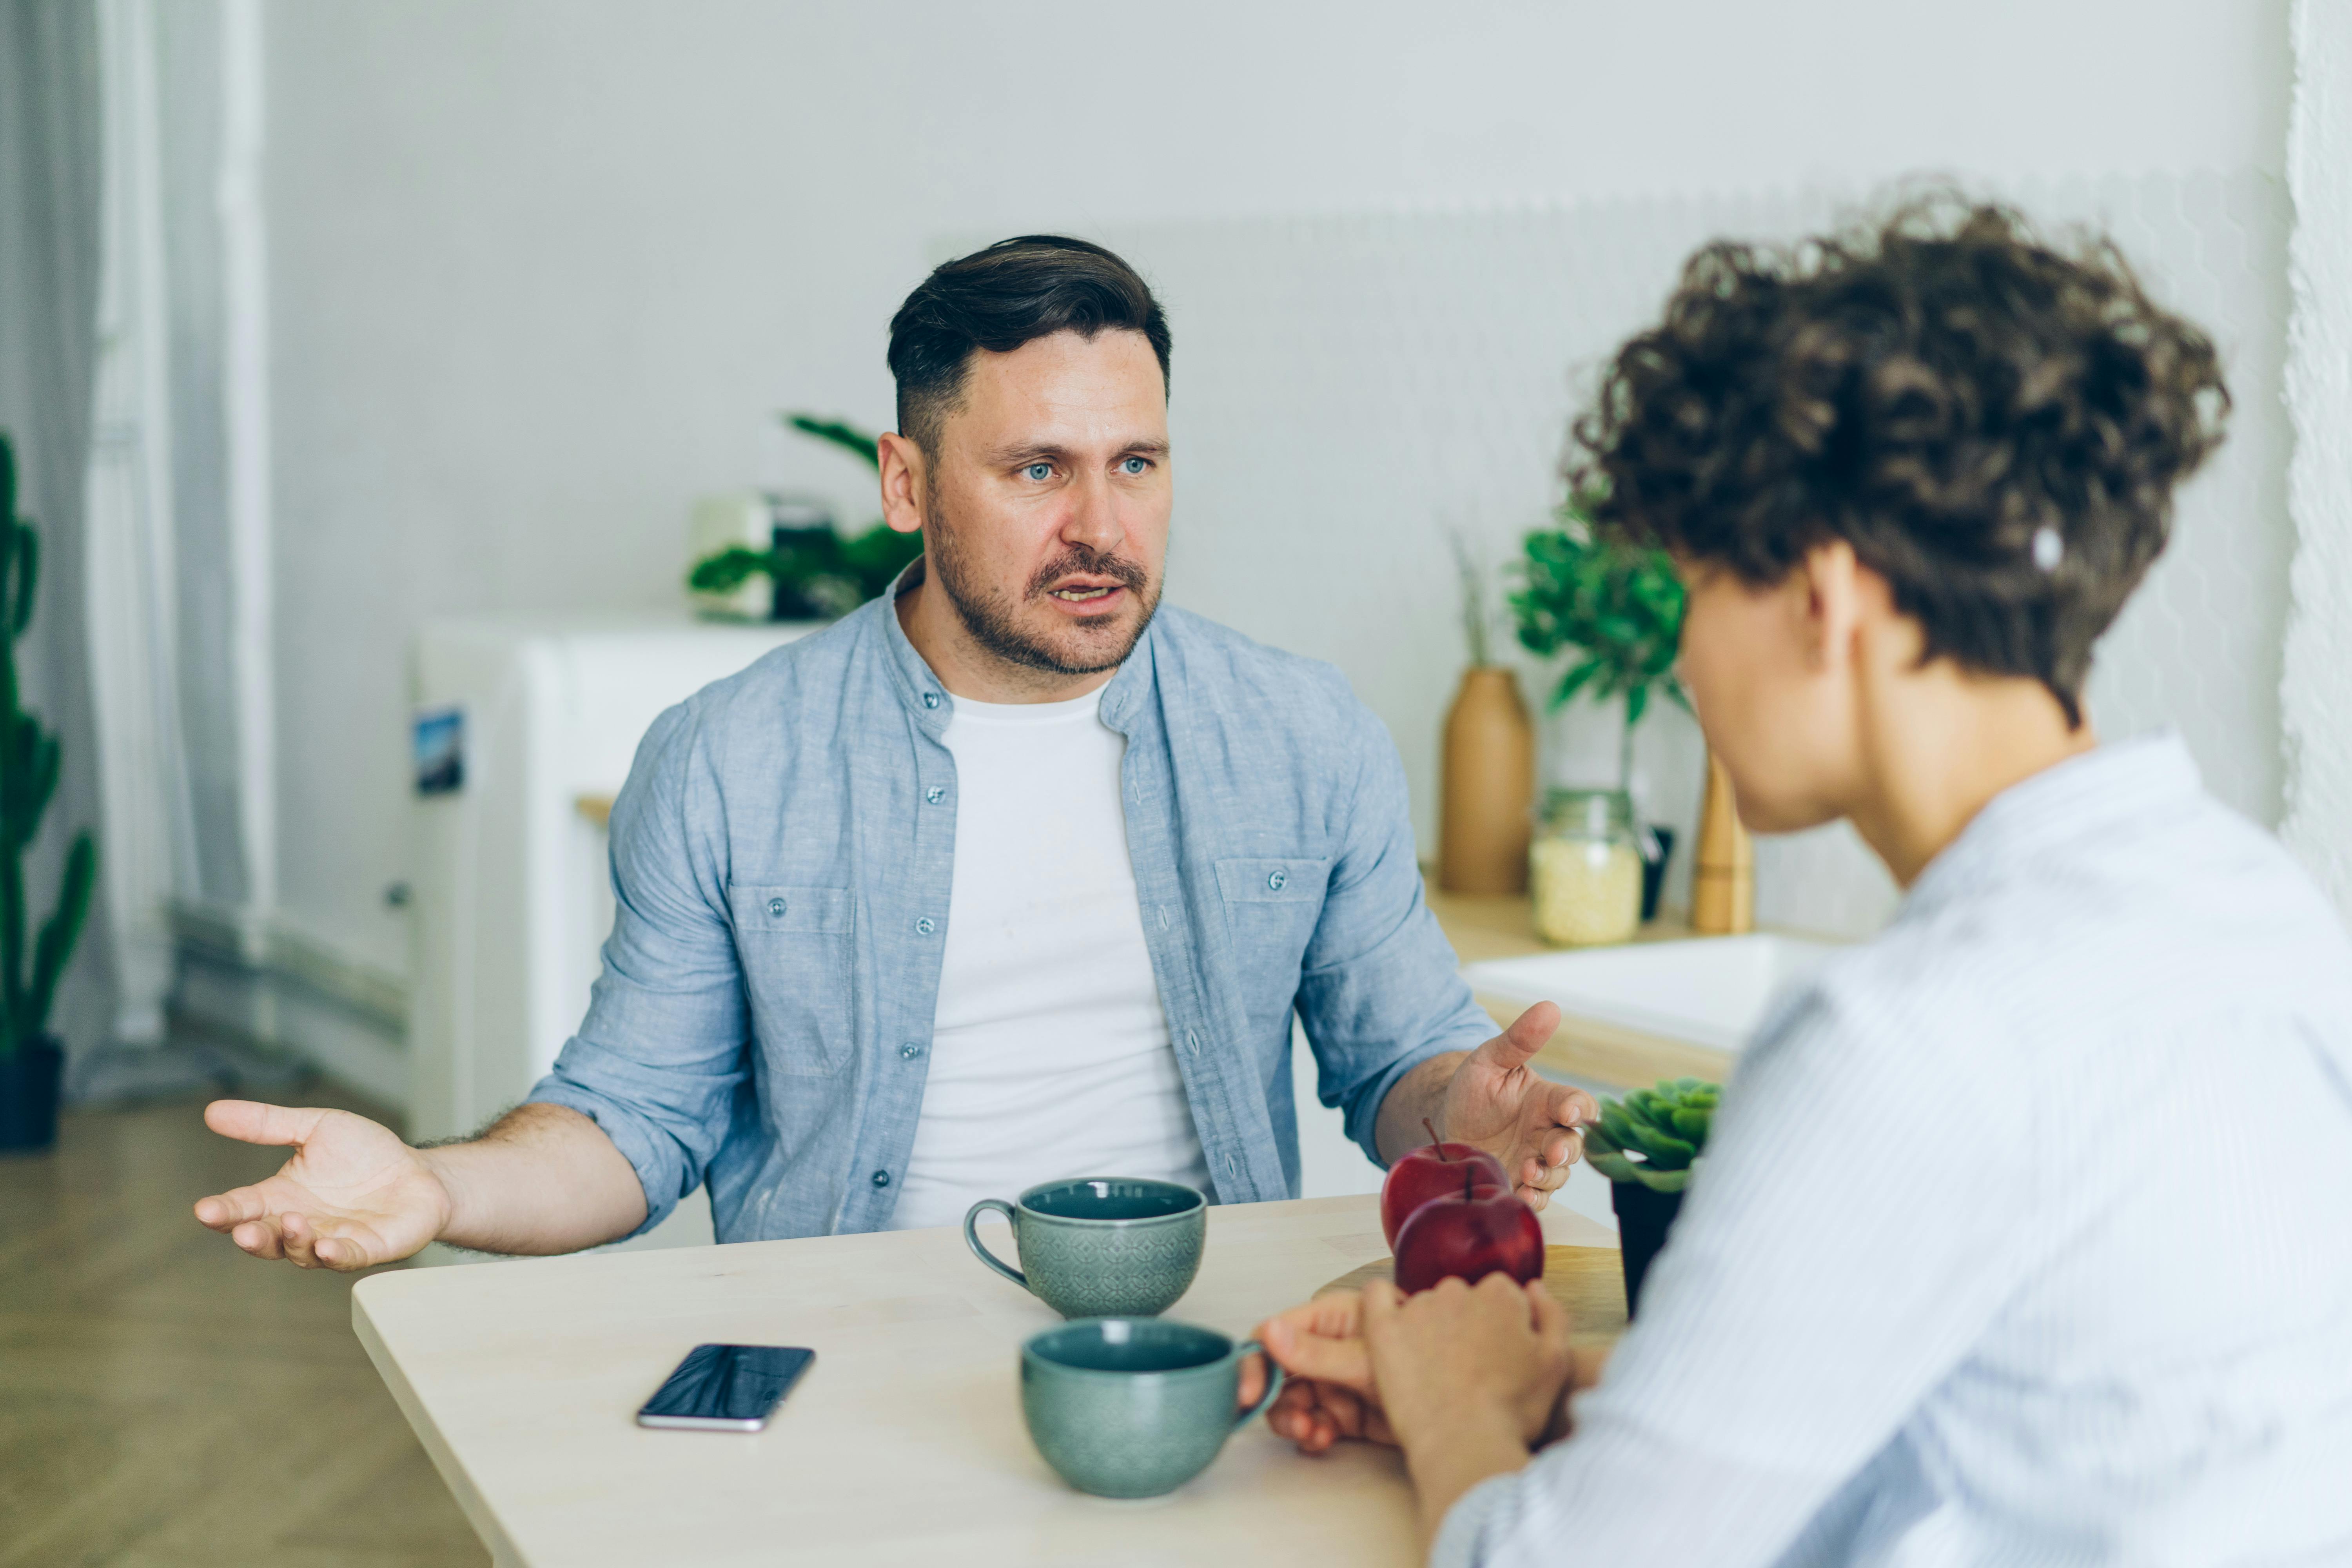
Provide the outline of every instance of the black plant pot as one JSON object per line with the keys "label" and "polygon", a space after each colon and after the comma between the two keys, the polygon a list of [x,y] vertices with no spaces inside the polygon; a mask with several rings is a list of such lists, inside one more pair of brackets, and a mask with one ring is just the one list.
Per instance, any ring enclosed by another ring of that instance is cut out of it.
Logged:
{"label": "black plant pot", "polygon": [[1654,858],[1644,854],[1641,918],[1644,922],[1656,919],[1665,873],[1669,863],[1675,836],[1673,828],[1653,826],[1649,831],[1654,837],[1656,852]]}
{"label": "black plant pot", "polygon": [[52,1037],[39,1037],[0,1057],[0,1150],[44,1149],[54,1143],[63,1064],[63,1050]]}
{"label": "black plant pot", "polygon": [[1612,1208],[1618,1217],[1622,1264],[1629,1320],[1637,1310],[1643,1279],[1654,1258],[1663,1247],[1682,1203],[1682,1193],[1660,1193],[1638,1183],[1612,1183]]}

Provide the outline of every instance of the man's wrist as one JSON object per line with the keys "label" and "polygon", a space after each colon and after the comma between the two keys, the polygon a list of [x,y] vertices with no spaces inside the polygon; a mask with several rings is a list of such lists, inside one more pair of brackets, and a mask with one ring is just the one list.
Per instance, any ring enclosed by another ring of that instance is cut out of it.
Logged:
{"label": "man's wrist", "polygon": [[1375,1142],[1385,1163],[1391,1163],[1409,1151],[1423,1144],[1426,1135],[1422,1124],[1425,1118],[1433,1122],[1441,1135],[1446,1135],[1443,1114],[1447,1087],[1470,1052],[1452,1049],[1423,1059],[1397,1079],[1385,1096],[1375,1121]]}
{"label": "man's wrist", "polygon": [[462,1144],[416,1150],[419,1163],[438,1188],[442,1198],[442,1212],[433,1239],[438,1241],[465,1232],[461,1223],[463,1180],[457,1168],[463,1163],[447,1158],[448,1150]]}

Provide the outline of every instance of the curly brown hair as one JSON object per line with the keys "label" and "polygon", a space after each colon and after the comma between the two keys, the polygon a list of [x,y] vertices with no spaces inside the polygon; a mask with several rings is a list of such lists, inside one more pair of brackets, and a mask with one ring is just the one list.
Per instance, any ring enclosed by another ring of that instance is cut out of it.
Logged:
{"label": "curly brown hair", "polygon": [[2219,445],[2231,403],[2211,341],[2196,326],[2154,304],[2113,242],[2093,237],[2066,253],[2042,240],[2017,212],[1942,193],[1913,201],[1880,222],[1782,248],[1718,240],[1692,257],[1659,324],[1627,342],[1606,369],[1595,407],[1575,423],[1568,477],[1605,531],[1730,570],[1752,584],[1777,583],[1814,546],[1840,539],[1890,584],[1896,606],[1925,628],[1925,658],[2042,681],[2077,727],[2093,646],[2168,542],[2173,489]]}

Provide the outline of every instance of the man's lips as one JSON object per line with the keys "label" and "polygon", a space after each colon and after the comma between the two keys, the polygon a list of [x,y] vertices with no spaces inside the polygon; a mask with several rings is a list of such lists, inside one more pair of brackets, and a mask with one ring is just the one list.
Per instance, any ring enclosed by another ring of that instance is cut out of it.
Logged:
{"label": "man's lips", "polygon": [[1060,580],[1044,591],[1046,597],[1066,613],[1081,614],[1100,614],[1116,605],[1128,590],[1125,584],[1117,579],[1098,577],[1074,577]]}

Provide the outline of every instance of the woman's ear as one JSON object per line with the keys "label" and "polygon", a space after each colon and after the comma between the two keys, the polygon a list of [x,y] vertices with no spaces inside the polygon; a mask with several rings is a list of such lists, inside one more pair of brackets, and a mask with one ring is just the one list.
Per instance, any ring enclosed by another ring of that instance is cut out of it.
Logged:
{"label": "woman's ear", "polygon": [[1800,633],[1808,667],[1818,671],[1830,669],[1853,658],[1855,634],[1864,613],[1861,566],[1850,544],[1843,540],[1833,540],[1809,550],[1790,576],[1792,612],[1801,619]]}
{"label": "woman's ear", "polygon": [[919,531],[925,513],[925,474],[923,451],[913,441],[896,432],[884,432],[877,438],[877,461],[885,522],[895,531],[907,534]]}

